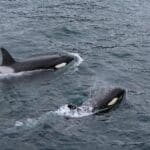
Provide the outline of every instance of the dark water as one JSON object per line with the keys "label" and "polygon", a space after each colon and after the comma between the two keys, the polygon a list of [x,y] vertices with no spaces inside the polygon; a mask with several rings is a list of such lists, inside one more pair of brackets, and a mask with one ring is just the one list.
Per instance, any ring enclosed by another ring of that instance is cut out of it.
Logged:
{"label": "dark water", "polygon": [[[150,150],[150,144],[150,74],[150,1],[146,0],[114,0],[42,0],[0,0],[0,45],[8,49],[16,58],[26,58],[35,55],[45,54],[53,52],[70,52],[79,53],[84,59],[83,63],[75,70],[67,68],[66,70],[54,73],[50,72],[45,72],[29,76],[2,79],[0,82],[0,150],[79,150],[83,149],[90,150],[96,150],[100,149],[107,150],[117,150],[121,149],[126,150]],[[73,103],[78,104],[88,99],[94,88],[108,87],[110,86],[119,86],[124,87],[127,91],[127,95],[126,102],[121,105],[118,109],[102,116],[92,116],[75,119],[67,119],[61,116],[51,115],[46,116],[46,112],[54,110],[67,103]],[[42,118],[39,124],[31,128],[14,128],[14,124],[16,120],[25,120],[28,118],[38,118]]]}

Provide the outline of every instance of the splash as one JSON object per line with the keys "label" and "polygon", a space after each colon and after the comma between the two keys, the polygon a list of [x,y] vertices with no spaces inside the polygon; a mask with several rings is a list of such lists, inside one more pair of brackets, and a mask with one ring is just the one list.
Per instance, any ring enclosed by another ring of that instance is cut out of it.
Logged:
{"label": "splash", "polygon": [[83,58],[78,54],[80,53],[67,53],[70,55],[75,57],[77,61],[76,61],[75,65],[76,67],[80,65],[83,61]]}
{"label": "splash", "polygon": [[91,115],[92,115],[96,112],[92,112],[92,107],[85,106],[77,107],[78,108],[71,110],[73,109],[68,108],[68,107],[67,103],[66,105],[61,106],[59,109],[53,112],[54,113],[60,116],[63,116],[73,118],[79,118]]}
{"label": "splash", "polygon": [[53,115],[56,117],[57,116],[62,116],[72,118],[79,118],[91,115],[92,115],[96,112],[92,112],[92,107],[88,107],[84,106],[85,107],[79,107],[76,109],[72,110],[69,108],[68,107],[67,103],[66,105],[61,106],[60,108],[55,111],[50,111],[45,113],[39,117],[37,118],[28,118],[25,120],[16,121],[14,125],[14,129],[15,128],[30,129],[35,127],[36,126],[45,122]]}
{"label": "splash", "polygon": [[55,111],[49,111],[40,116],[41,117],[35,118],[28,118],[24,120],[16,121],[14,125],[14,129],[15,128],[30,129],[35,127],[36,126],[45,122],[53,115],[56,117],[57,116],[62,116],[72,118],[79,118],[92,115],[96,113],[94,112],[92,112],[92,107],[87,106],[83,106],[76,108],[78,109],[71,110],[71,109],[67,107],[69,106],[66,104],[62,106]]}
{"label": "splash", "polygon": [[80,66],[84,60],[83,59],[80,55],[79,53],[72,53],[71,52],[67,53],[67,54],[74,57],[75,60],[75,64],[74,62],[73,68],[75,68],[75,71],[78,71],[78,66]]}

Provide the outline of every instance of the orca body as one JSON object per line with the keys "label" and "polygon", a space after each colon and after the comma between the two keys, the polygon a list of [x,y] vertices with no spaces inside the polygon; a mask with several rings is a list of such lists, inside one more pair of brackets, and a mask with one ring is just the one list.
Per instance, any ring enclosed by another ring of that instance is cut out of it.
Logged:
{"label": "orca body", "polygon": [[70,62],[74,60],[74,58],[70,56],[65,55],[59,56],[52,56],[46,55],[48,56],[42,56],[37,58],[33,58],[22,61],[16,61],[9,53],[6,49],[2,48],[0,48],[2,55],[2,65],[0,67],[0,73],[13,73],[25,71],[29,71],[45,69],[51,69],[55,70],[63,67],[70,63]]}
{"label": "orca body", "polygon": [[102,91],[99,95],[84,102],[79,106],[78,106],[71,104],[66,105],[62,107],[58,110],[57,109],[57,113],[62,115],[64,116],[76,118],[90,115],[99,114],[107,112],[112,109],[119,105],[124,98],[126,93],[124,89],[118,88],[114,88],[106,91]]}

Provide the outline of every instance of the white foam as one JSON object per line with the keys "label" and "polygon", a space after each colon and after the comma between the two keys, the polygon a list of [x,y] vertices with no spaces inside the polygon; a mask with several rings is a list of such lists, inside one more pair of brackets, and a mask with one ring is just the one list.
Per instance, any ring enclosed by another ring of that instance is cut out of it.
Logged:
{"label": "white foam", "polygon": [[68,109],[68,105],[64,105],[62,106],[57,110],[53,112],[56,114],[62,116],[74,118],[79,118],[87,116],[94,114],[92,111],[92,107],[88,107],[84,106],[83,108],[83,106],[76,108],[78,109],[73,109],[73,110],[69,108]]}
{"label": "white foam", "polygon": [[16,121],[14,126],[17,127],[21,127],[30,128],[34,127],[38,124],[38,120],[33,118],[27,118],[27,120],[21,121]]}
{"label": "white foam", "polygon": [[67,104],[62,106],[57,110],[55,111],[49,111],[41,115],[40,117],[36,118],[27,118],[26,120],[22,121],[16,121],[15,123],[15,127],[19,127],[19,128],[21,127],[27,129],[33,128],[39,124],[44,122],[48,120],[48,119],[52,114],[55,115],[67,117],[74,118],[79,118],[95,114],[95,112],[92,112],[92,107],[86,106],[81,106],[76,109],[73,109],[73,110],[69,108]]}
{"label": "white foam", "polygon": [[25,122],[27,127],[31,127],[29,128],[36,126],[38,124],[38,120],[37,120],[33,118],[34,119],[30,118],[27,118],[26,122]]}
{"label": "white foam", "polygon": [[17,127],[23,126],[23,122],[20,121],[16,121],[15,124],[16,128]]}
{"label": "white foam", "polygon": [[78,54],[80,53],[67,53],[70,55],[75,57],[77,61],[76,62],[74,65],[74,67],[78,67],[83,61],[83,58]]}

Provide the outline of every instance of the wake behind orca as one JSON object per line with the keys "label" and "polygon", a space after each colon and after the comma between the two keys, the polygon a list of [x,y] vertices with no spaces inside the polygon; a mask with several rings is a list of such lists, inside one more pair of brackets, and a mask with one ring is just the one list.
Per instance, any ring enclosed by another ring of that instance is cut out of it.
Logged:
{"label": "wake behind orca", "polygon": [[1,74],[5,74],[21,72],[26,71],[43,70],[49,69],[56,70],[65,66],[74,60],[74,57],[65,55],[59,56],[61,55],[51,56],[52,55],[37,57],[39,58],[33,58],[22,61],[16,61],[9,53],[6,49],[2,48],[0,48],[2,55],[2,65],[0,67],[0,72]]}

